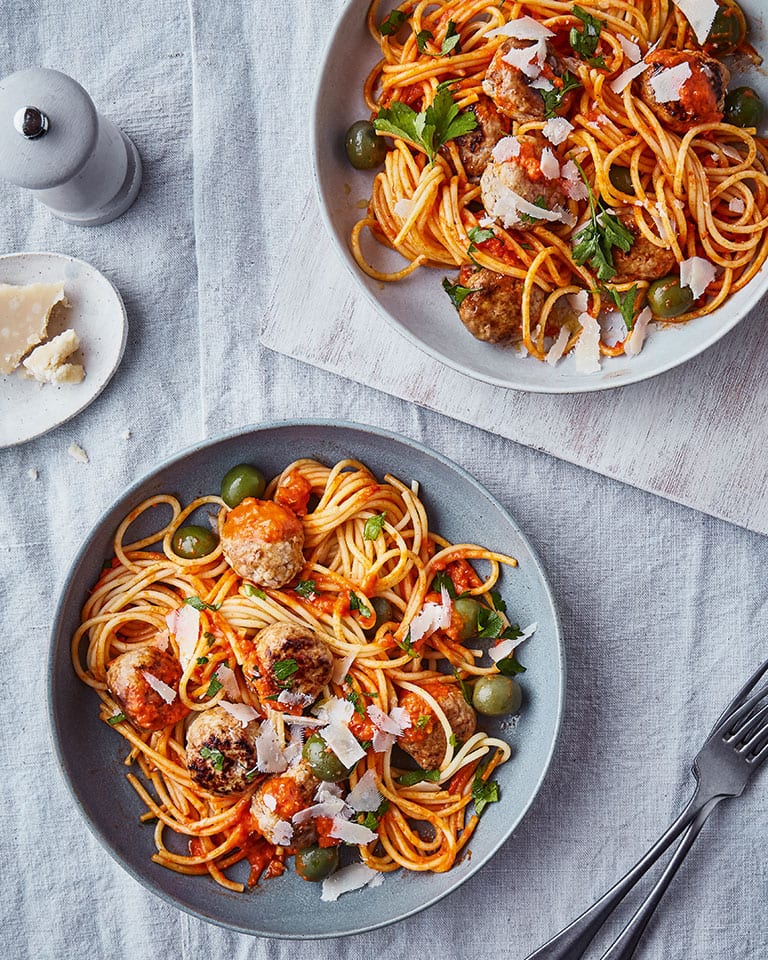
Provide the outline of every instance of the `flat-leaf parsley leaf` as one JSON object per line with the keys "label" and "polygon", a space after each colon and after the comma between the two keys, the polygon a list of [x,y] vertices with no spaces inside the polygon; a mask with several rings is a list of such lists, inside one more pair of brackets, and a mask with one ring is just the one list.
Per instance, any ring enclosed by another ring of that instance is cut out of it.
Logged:
{"label": "flat-leaf parsley leaf", "polygon": [[388,108],[381,109],[373,124],[376,130],[398,138],[407,140],[423,149],[432,163],[439,149],[447,142],[473,130],[478,125],[473,111],[460,112],[449,87],[454,81],[443,81],[438,87],[432,103],[424,110],[417,114],[411,107],[398,101],[393,101]]}

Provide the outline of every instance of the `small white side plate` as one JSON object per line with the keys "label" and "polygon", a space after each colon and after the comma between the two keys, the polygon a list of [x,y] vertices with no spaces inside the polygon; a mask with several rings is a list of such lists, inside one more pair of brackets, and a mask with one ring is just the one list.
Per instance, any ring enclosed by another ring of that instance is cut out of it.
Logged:
{"label": "small white side plate", "polygon": [[127,316],[121,296],[112,283],[90,264],[63,254],[30,252],[0,256],[0,282],[14,284],[63,282],[70,307],[62,313],[63,321],[49,326],[49,334],[56,334],[67,328],[75,329],[82,346],[71,359],[85,366],[86,375],[81,384],[44,384],[25,378],[23,367],[0,379],[0,448],[22,443],[46,432],[75,416],[98,396],[112,377],[122,358],[127,336]]}

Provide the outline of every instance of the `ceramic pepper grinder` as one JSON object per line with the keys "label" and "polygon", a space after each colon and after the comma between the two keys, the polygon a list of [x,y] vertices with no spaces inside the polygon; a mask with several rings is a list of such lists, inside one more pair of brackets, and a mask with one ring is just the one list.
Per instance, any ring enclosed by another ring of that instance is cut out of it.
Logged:
{"label": "ceramic pepper grinder", "polygon": [[34,68],[17,72],[0,81],[0,177],[28,190],[58,218],[82,226],[94,226],[109,222],[120,216],[134,201],[140,187],[142,170],[139,154],[131,140],[110,120],[98,113],[88,93],[75,80],[57,70]]}

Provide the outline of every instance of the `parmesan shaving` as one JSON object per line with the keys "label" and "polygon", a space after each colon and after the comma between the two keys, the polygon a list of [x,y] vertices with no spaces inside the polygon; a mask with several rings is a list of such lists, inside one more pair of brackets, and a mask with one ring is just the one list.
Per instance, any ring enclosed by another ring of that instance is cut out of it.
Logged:
{"label": "parmesan shaving", "polygon": [[275,773],[282,772],[287,769],[287,761],[284,756],[275,731],[270,721],[266,720],[261,724],[259,734],[255,741],[257,756],[257,767],[260,772],[267,773]]}
{"label": "parmesan shaving", "polygon": [[293,826],[288,821],[282,820],[278,820],[271,831],[271,842],[278,846],[289,846],[294,834]]}
{"label": "parmesan shaving", "polygon": [[168,704],[173,703],[177,696],[176,691],[170,686],[147,671],[141,671],[141,672],[148,685]]}
{"label": "parmesan shaving", "polygon": [[589,299],[589,295],[587,289],[582,289],[577,293],[568,295],[568,301],[573,310],[578,313],[582,313],[588,311]]}
{"label": "parmesan shaving", "polygon": [[643,61],[641,61],[626,69],[617,77],[611,82],[610,87],[613,92],[617,94],[622,94],[635,78],[640,75],[651,66]]}
{"label": "parmesan shaving", "polygon": [[570,333],[567,327],[563,326],[560,330],[557,338],[548,351],[545,358],[547,364],[554,367],[562,357],[569,339]]}
{"label": "parmesan shaving", "polygon": [[635,43],[623,35],[619,33],[618,38],[625,55],[630,62],[634,64],[640,61],[642,54],[639,46]]}
{"label": "parmesan shaving", "polygon": [[548,51],[546,39],[539,39],[530,46],[522,48],[511,47],[502,57],[502,61],[517,69],[527,77],[533,79],[539,77],[545,64]]}
{"label": "parmesan shaving", "polygon": [[333,818],[329,835],[334,838],[340,839],[346,843],[359,844],[367,844],[379,838],[378,834],[361,824],[354,823],[337,816]]}
{"label": "parmesan shaving", "polygon": [[496,663],[507,657],[521,644],[532,636],[537,630],[538,624],[534,622],[524,629],[520,637],[513,639],[505,639],[490,648],[489,653],[490,658]]}
{"label": "parmesan shaving", "polygon": [[262,801],[264,805],[268,809],[273,812],[275,811],[277,806],[277,802],[276,798],[272,795],[268,793],[264,793],[262,797]]}
{"label": "parmesan shaving", "polygon": [[407,219],[410,215],[412,211],[414,203],[412,199],[404,198],[400,198],[394,205],[393,209],[395,214],[403,219]]}
{"label": "parmesan shaving", "polygon": [[354,711],[354,706],[350,701],[336,697],[331,697],[324,701],[313,711],[316,717],[325,724],[344,723],[348,723],[352,718]]}
{"label": "parmesan shaving", "polygon": [[421,610],[412,620],[410,626],[411,642],[415,643],[438,630],[450,626],[452,604],[446,589],[441,588],[441,604],[431,602],[425,603]]}
{"label": "parmesan shaving", "polygon": [[520,155],[521,146],[519,140],[513,136],[507,136],[499,140],[494,147],[491,154],[493,160],[502,163]]}
{"label": "parmesan shaving", "polygon": [[574,128],[570,121],[563,117],[555,117],[547,120],[542,129],[543,136],[551,143],[556,146],[565,141]]}
{"label": "parmesan shaving", "polygon": [[540,166],[542,172],[546,179],[551,180],[560,178],[560,164],[553,152],[549,147],[545,147],[542,151]]}
{"label": "parmesan shaving", "polygon": [[249,723],[258,718],[259,714],[254,708],[246,704],[230,702],[222,699],[218,705],[226,711],[231,716],[240,723],[242,727],[247,727]]}
{"label": "parmesan shaving", "polygon": [[743,214],[746,208],[744,202],[741,198],[735,197],[730,200],[728,207],[729,211],[735,214]]}
{"label": "parmesan shaving", "polygon": [[351,666],[355,659],[355,655],[354,654],[341,658],[335,658],[332,674],[332,678],[333,682],[340,685],[344,682],[344,679],[349,672]]}
{"label": "parmesan shaving", "polygon": [[641,352],[648,330],[648,325],[652,318],[651,308],[646,306],[640,313],[635,321],[632,331],[625,345],[625,354],[629,356],[636,356]]}
{"label": "parmesan shaving", "polygon": [[345,767],[349,768],[365,757],[366,752],[348,728],[340,723],[332,723],[322,731],[321,735],[328,746]]}
{"label": "parmesan shaving", "polygon": [[214,675],[221,684],[227,697],[234,698],[238,698],[240,694],[239,688],[235,674],[232,669],[225,664],[221,664],[218,668]]}
{"label": "parmesan shaving", "polygon": [[189,604],[184,604],[179,608],[170,612],[166,618],[166,622],[171,633],[175,638],[179,653],[179,659],[183,671],[186,671],[193,658],[199,637],[200,619],[200,612]]}
{"label": "parmesan shaving", "polygon": [[689,21],[698,41],[702,45],[706,42],[714,22],[719,7],[716,0],[675,0],[676,5]]}
{"label": "parmesan shaving", "polygon": [[576,200],[583,200],[588,198],[589,194],[587,187],[580,175],[577,165],[573,160],[569,160],[562,166],[561,175],[565,191],[570,198]]}
{"label": "parmesan shaving", "polygon": [[692,75],[690,63],[684,62],[675,66],[661,70],[652,77],[649,82],[655,97],[659,103],[675,102],[680,100],[680,95],[683,85]]}
{"label": "parmesan shaving", "polygon": [[349,813],[347,809],[347,816],[343,817],[347,805],[345,801],[339,797],[331,796],[313,805],[298,811],[292,818],[292,822],[297,825],[314,818],[321,817],[348,819]]}
{"label": "parmesan shaving", "polygon": [[553,37],[554,33],[538,21],[529,16],[522,16],[488,32],[486,36],[490,38],[498,36],[504,36],[522,40],[539,40]]}
{"label": "parmesan shaving", "polygon": [[582,327],[582,332],[573,350],[577,372],[584,374],[590,374],[600,371],[600,353],[599,349],[600,333],[598,321],[585,311],[577,318]]}
{"label": "parmesan shaving", "polygon": [[715,279],[717,272],[715,266],[704,258],[694,256],[680,263],[680,283],[682,287],[689,287],[696,301],[701,297],[710,283]]}
{"label": "parmesan shaving", "polygon": [[283,705],[290,707],[304,708],[310,705],[313,701],[313,697],[309,695],[283,689],[277,698],[277,702]]}
{"label": "parmesan shaving", "polygon": [[377,785],[377,777],[375,771],[369,769],[360,779],[347,796],[346,801],[355,812],[376,811],[381,804],[382,798]]}
{"label": "parmesan shaving", "polygon": [[379,885],[383,880],[383,875],[362,863],[357,863],[343,867],[324,880],[322,884],[321,901],[326,902],[335,902],[341,895],[364,887],[368,885]]}

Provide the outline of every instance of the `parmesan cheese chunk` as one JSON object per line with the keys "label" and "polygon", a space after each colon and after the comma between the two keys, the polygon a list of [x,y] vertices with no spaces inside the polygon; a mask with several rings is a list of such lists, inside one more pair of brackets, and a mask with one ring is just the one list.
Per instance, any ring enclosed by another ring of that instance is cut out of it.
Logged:
{"label": "parmesan cheese chunk", "polygon": [[538,628],[538,624],[534,622],[524,629],[520,637],[513,639],[505,639],[494,645],[489,648],[489,657],[496,663],[507,657],[521,644],[532,636]]}
{"label": "parmesan cheese chunk", "polygon": [[641,352],[648,330],[648,325],[652,318],[651,308],[646,306],[640,313],[635,321],[632,331],[625,345],[625,354],[629,356],[636,356]]}
{"label": "parmesan cheese chunk", "polygon": [[743,214],[746,208],[744,202],[740,197],[735,197],[730,200],[728,207],[729,211],[735,214]]}
{"label": "parmesan cheese chunk", "polygon": [[14,285],[1,283],[0,288],[0,374],[8,374],[18,367],[23,357],[45,339],[48,323],[52,309],[58,303],[66,303],[63,284],[46,284]]}
{"label": "parmesan cheese chunk", "polygon": [[654,92],[654,96],[659,103],[675,102],[679,101],[682,88],[685,83],[692,75],[690,63],[684,62],[674,66],[661,70],[650,79],[650,85]]}
{"label": "parmesan cheese chunk", "polygon": [[173,703],[177,695],[173,688],[147,671],[141,671],[143,676],[147,683],[165,702],[169,704]]}
{"label": "parmesan cheese chunk", "polygon": [[574,357],[577,371],[584,374],[589,374],[601,371],[599,344],[601,331],[597,320],[586,312],[577,317],[582,327],[582,332],[573,350]]}
{"label": "parmesan cheese chunk", "polygon": [[610,87],[613,92],[617,94],[622,94],[635,78],[640,75],[651,66],[642,60],[625,70],[611,82]]}
{"label": "parmesan cheese chunk", "polygon": [[23,361],[23,365],[36,381],[47,383],[81,383],[85,376],[83,365],[65,362],[69,356],[79,348],[80,342],[74,330],[68,329],[51,340],[36,347]]}
{"label": "parmesan cheese chunk", "polygon": [[563,117],[554,117],[546,121],[542,129],[543,136],[551,143],[556,146],[565,141],[574,128],[570,121]]}
{"label": "parmesan cheese chunk", "polygon": [[502,61],[517,69],[527,77],[533,79],[539,77],[545,64],[548,51],[546,39],[540,39],[527,47],[521,48],[511,47],[502,58]]}
{"label": "parmesan cheese chunk", "polygon": [[712,28],[718,9],[718,3],[714,0],[675,0],[677,6],[689,21],[699,43],[703,45],[706,41]]}
{"label": "parmesan cheese chunk", "polygon": [[220,700],[218,705],[240,723],[242,727],[247,727],[249,723],[259,717],[258,712],[252,707],[246,704],[240,703],[235,703],[224,700]]}
{"label": "parmesan cheese chunk", "polygon": [[562,357],[570,336],[570,333],[567,327],[563,326],[560,330],[557,338],[548,351],[545,358],[546,363],[551,366],[555,366]]}
{"label": "parmesan cheese chunk", "polygon": [[339,816],[335,816],[332,821],[332,825],[329,833],[331,837],[342,840],[347,843],[358,844],[367,844],[378,839],[378,834],[363,825],[346,820]]}
{"label": "parmesan cheese chunk", "polygon": [[494,161],[502,163],[520,155],[521,146],[519,140],[513,136],[507,136],[499,140],[494,147],[491,154]]}
{"label": "parmesan cheese chunk", "polygon": [[348,728],[340,723],[333,723],[324,729],[321,734],[326,743],[345,767],[351,767],[366,756],[366,752]]}
{"label": "parmesan cheese chunk", "polygon": [[538,21],[529,16],[522,16],[488,32],[486,37],[504,36],[522,40],[539,40],[553,37],[554,33]]}
{"label": "parmesan cheese chunk", "polygon": [[704,258],[694,256],[680,263],[680,284],[684,287],[689,287],[695,300],[699,299],[705,291],[708,285],[715,279],[717,272],[713,264]]}
{"label": "parmesan cheese chunk", "polygon": [[377,810],[381,804],[382,798],[377,785],[377,777],[375,771],[369,769],[360,779],[347,796],[346,801],[355,812],[365,812]]}
{"label": "parmesan cheese chunk", "polygon": [[640,61],[642,53],[639,46],[620,33],[618,39],[626,57],[632,63],[636,63]]}
{"label": "parmesan cheese chunk", "polygon": [[552,180],[560,178],[560,165],[558,160],[553,152],[549,147],[545,147],[542,151],[540,166],[542,173],[547,180]]}
{"label": "parmesan cheese chunk", "polygon": [[183,671],[187,669],[193,657],[199,636],[200,612],[189,604],[184,604],[179,608],[172,611],[167,615],[166,620],[170,632],[174,635],[179,652],[179,659]]}
{"label": "parmesan cheese chunk", "polygon": [[379,885],[383,880],[383,874],[362,863],[355,863],[340,869],[324,880],[322,884],[321,900],[325,902],[335,902],[341,895],[364,887],[368,885]]}

